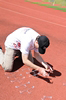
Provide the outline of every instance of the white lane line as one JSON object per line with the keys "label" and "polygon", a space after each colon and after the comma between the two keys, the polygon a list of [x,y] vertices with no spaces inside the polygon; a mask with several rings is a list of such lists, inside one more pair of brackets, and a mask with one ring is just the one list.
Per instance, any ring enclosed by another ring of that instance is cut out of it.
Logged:
{"label": "white lane line", "polygon": [[3,0],[4,1],[0,0],[2,2],[15,6],[22,8],[24,8],[35,12],[36,11],[36,12],[45,14],[55,17],[60,18],[66,20],[66,18],[63,18],[55,15],[49,14],[45,12],[43,12],[29,8],[22,6],[11,3],[7,2]]}
{"label": "white lane line", "polygon": [[29,15],[18,12],[5,8],[1,7],[0,8],[1,9],[11,12],[21,15],[34,19],[44,22],[52,24],[63,27],[66,27],[65,25],[63,25],[56,23],[45,20],[31,16],[29,16]]}

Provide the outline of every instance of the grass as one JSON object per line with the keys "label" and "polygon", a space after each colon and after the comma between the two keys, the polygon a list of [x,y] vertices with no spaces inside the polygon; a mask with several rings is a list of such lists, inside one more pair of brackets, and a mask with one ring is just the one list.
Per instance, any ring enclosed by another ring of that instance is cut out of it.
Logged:
{"label": "grass", "polygon": [[[52,6],[48,4],[43,4],[39,2],[31,2],[31,0],[25,0],[26,2],[29,2],[34,4],[37,4],[41,6],[45,6],[49,8],[53,8],[53,9],[60,10],[64,12],[66,12],[66,8],[63,8],[59,6]],[[48,0],[42,0],[47,2]],[[57,0],[57,1],[62,1],[62,0]],[[65,1],[66,2],[66,0]],[[64,1],[64,0],[63,0]]]}
{"label": "grass", "polygon": [[62,6],[66,6],[66,0],[42,0],[40,1],[49,2],[54,2],[56,4],[60,4]]}

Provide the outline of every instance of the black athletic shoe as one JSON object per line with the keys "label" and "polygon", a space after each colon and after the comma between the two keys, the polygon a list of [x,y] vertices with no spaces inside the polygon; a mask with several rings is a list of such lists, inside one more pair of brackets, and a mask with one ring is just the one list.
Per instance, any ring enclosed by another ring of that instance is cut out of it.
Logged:
{"label": "black athletic shoe", "polygon": [[0,46],[1,51],[2,49],[2,47]]}

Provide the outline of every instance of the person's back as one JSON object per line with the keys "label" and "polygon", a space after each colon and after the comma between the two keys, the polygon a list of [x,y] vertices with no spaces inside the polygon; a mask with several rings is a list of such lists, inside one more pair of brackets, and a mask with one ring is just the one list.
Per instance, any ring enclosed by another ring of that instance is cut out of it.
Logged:
{"label": "person's back", "polygon": [[36,38],[39,34],[31,28],[27,27],[23,27],[21,28],[20,28],[16,30],[7,36],[5,43],[5,45],[6,47],[18,50],[22,51],[22,48],[25,48],[23,47],[27,48],[31,46],[32,43],[32,46]]}

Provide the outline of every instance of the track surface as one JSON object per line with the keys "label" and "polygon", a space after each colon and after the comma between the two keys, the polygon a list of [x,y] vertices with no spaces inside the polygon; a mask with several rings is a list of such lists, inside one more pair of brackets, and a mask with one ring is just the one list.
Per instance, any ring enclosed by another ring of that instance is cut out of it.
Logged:
{"label": "track surface", "polygon": [[[45,61],[52,65],[55,70],[54,73],[49,78],[45,79],[41,77],[39,77],[39,78],[32,75],[29,73],[33,70],[31,69],[27,69],[30,67],[23,65],[22,64],[18,59],[15,61],[14,68],[15,66],[14,72],[9,73],[5,72],[4,71],[0,65],[0,100],[66,100],[66,62],[66,51],[65,53],[66,47],[66,13],[64,12],[63,12],[49,8],[44,7],[34,4],[32,4],[23,0],[0,0],[0,45],[2,45],[4,51],[4,43],[6,36],[12,32],[16,29],[23,26],[28,26],[34,29],[40,33],[40,34],[44,34],[49,37],[51,44],[49,48],[47,50],[45,55],[41,55]],[[16,86],[19,86],[19,88],[16,88]],[[25,84],[23,85],[20,84]],[[37,62],[36,63],[37,65]],[[18,68],[19,67],[21,68]]]}

